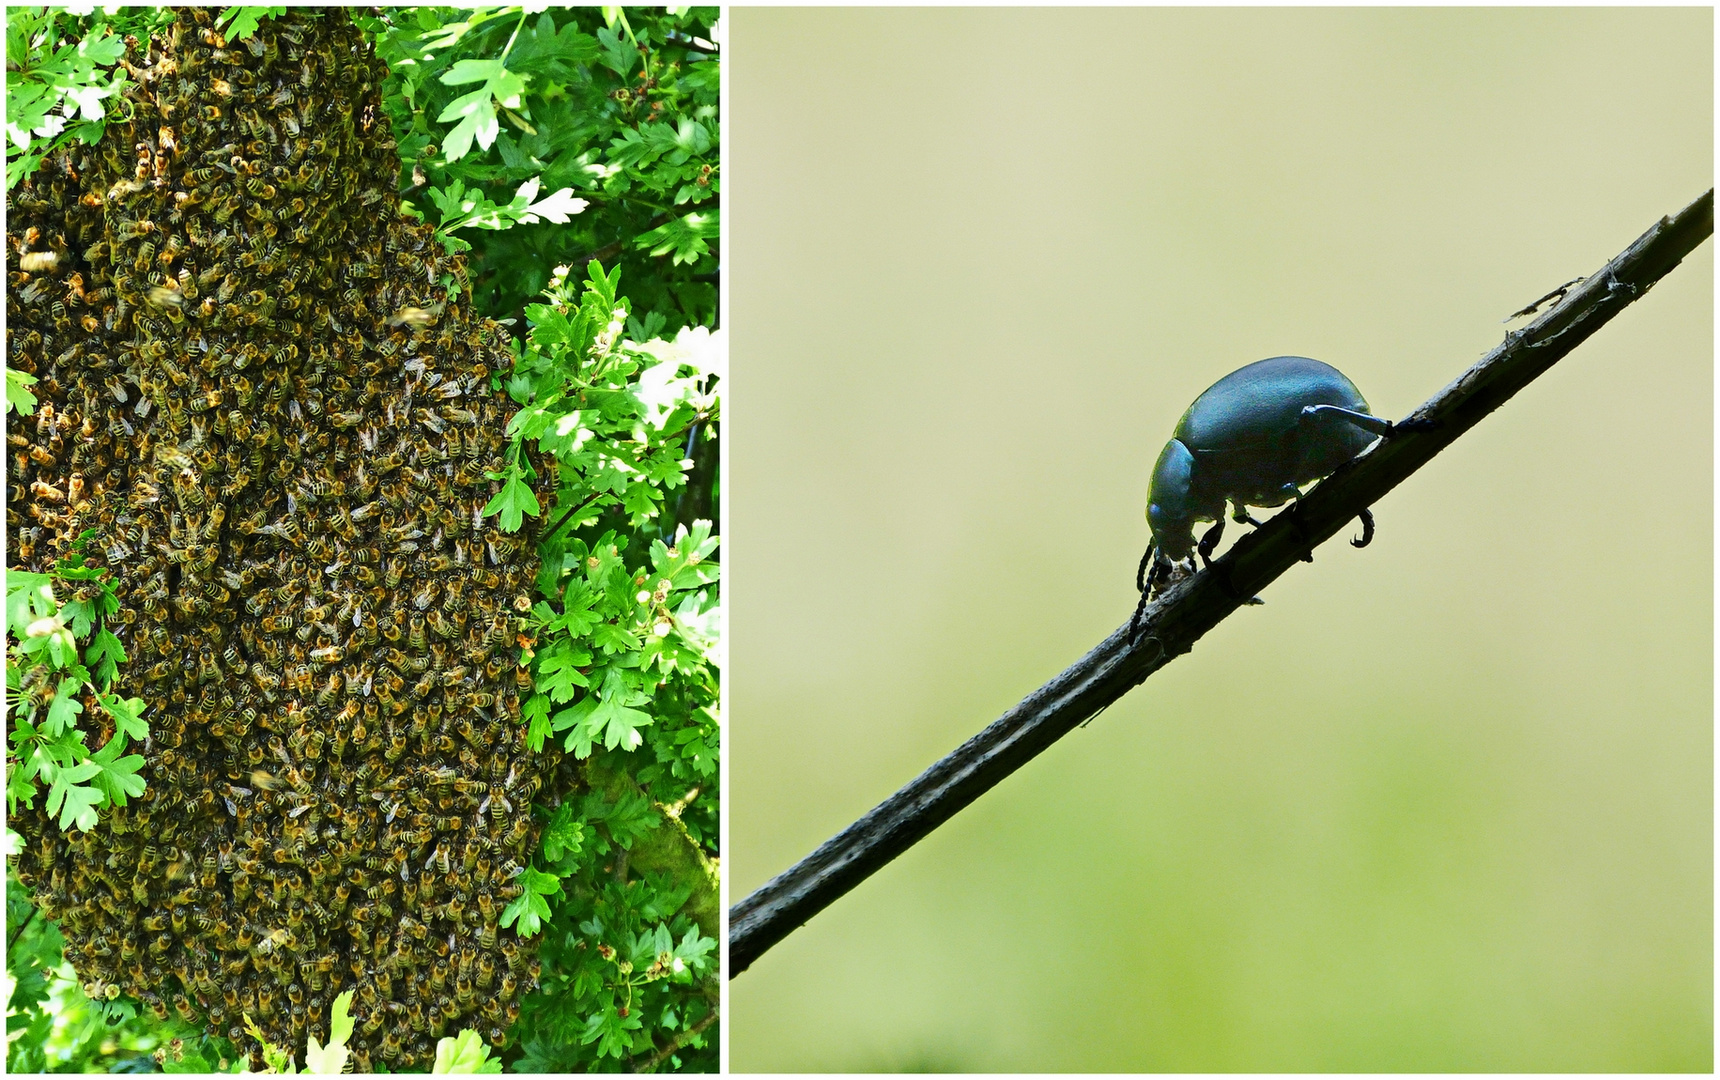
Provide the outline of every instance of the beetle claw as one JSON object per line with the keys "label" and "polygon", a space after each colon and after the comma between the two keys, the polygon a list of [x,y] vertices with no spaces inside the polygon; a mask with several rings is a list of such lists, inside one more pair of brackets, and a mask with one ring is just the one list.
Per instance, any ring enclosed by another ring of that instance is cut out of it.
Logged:
{"label": "beetle claw", "polygon": [[1351,539],[1351,545],[1357,548],[1366,547],[1372,541],[1375,531],[1375,523],[1370,509],[1363,509],[1358,516],[1364,530],[1361,539]]}

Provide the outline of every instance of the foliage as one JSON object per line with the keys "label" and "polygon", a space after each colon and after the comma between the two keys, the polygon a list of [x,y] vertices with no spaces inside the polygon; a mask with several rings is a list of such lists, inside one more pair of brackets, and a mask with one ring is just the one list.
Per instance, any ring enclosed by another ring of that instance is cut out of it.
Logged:
{"label": "foliage", "polygon": [[[126,659],[122,643],[103,623],[119,609],[109,570],[85,567],[81,547],[91,534],[87,532],[52,574],[7,572],[7,619],[10,642],[7,671],[8,707],[16,710],[9,748],[8,806],[31,805],[40,783],[48,786],[46,807],[63,828],[94,828],[103,808],[122,805],[145,790],[141,755],[124,753],[129,740],[148,737],[143,700],[109,693],[119,663]],[[105,717],[102,745],[92,751],[78,722],[87,701],[99,707]],[[72,598],[62,604],[56,598],[55,583],[73,589]],[[79,641],[89,642],[80,653]]]}
{"label": "foliage", "polygon": [[[7,191],[36,169],[47,156],[75,139],[93,145],[104,132],[107,113],[104,101],[119,94],[126,85],[126,72],[117,67],[125,47],[122,37],[102,18],[86,8],[44,7],[7,7],[7,54],[18,66],[7,71]],[[80,19],[73,9],[87,16]]]}
{"label": "foliage", "polygon": [[[715,1019],[717,941],[685,911],[696,884],[691,875],[649,871],[630,878],[629,857],[643,851],[648,835],[670,831],[674,823],[662,821],[648,800],[627,787],[616,802],[603,791],[592,791],[577,803],[565,802],[555,812],[561,824],[576,823],[589,842],[554,859],[546,837],[545,860],[551,871],[564,877],[565,893],[547,927],[540,954],[545,970],[543,991],[528,998],[517,1027],[524,1054],[514,1067],[525,1072],[585,1071],[603,1067],[606,1058],[642,1069],[655,1045],[663,1045],[651,1058],[691,1070],[715,1070],[715,1045],[706,1043],[701,1032]],[[608,760],[623,755],[599,753]]]}
{"label": "foliage", "polygon": [[518,316],[530,298],[548,286],[553,267],[592,257],[621,262],[642,310],[660,310],[671,325],[712,325],[716,315],[716,245],[720,184],[716,7],[653,9],[531,7],[387,8],[361,20],[392,70],[384,95],[402,155],[402,193],[454,248],[471,247],[475,302],[500,317]]}
{"label": "foliage", "polygon": [[[331,1010],[329,1043],[324,1047],[314,1035],[308,1037],[305,1058],[305,1074],[340,1075],[348,1069],[349,1050],[346,1044],[354,1029],[354,1020],[348,1011],[355,993],[347,990],[336,997]],[[489,1059],[489,1050],[475,1030],[467,1028],[456,1036],[440,1038],[432,1072],[440,1074],[467,1074],[501,1072],[501,1062]],[[296,1075],[299,1071],[290,1052],[269,1042],[248,1016],[246,1029],[258,1043],[265,1066],[263,1073]]]}
{"label": "foliage", "polygon": [[[630,311],[617,292],[619,270],[608,273],[595,261],[577,304],[565,277],[559,274],[548,294],[551,302],[527,309],[534,328],[507,387],[523,407],[508,424],[517,445],[527,439],[556,463],[559,480],[552,527],[541,539],[540,599],[530,614],[539,639],[532,656],[536,691],[523,708],[534,748],[555,734],[577,758],[590,758],[594,746],[634,751],[652,728],[651,749],[663,769],[643,779],[662,798],[681,795],[672,786],[710,782],[715,776],[715,682],[705,654],[715,644],[717,566],[708,560],[717,545],[708,521],[683,522],[667,537],[660,522],[665,497],[684,483],[687,446],[718,417],[723,335],[684,329],[674,343],[619,341]],[[525,456],[516,454],[502,494],[525,481]]]}
{"label": "foliage", "polygon": [[463,1074],[498,1073],[502,1071],[501,1061],[489,1059],[489,1048],[475,1031],[466,1028],[455,1037],[444,1037],[438,1041],[436,1057],[432,1070],[433,1074]]}
{"label": "foliage", "polygon": [[626,340],[623,331],[662,325],[659,312],[639,323],[618,290],[620,273],[593,261],[582,292],[558,268],[544,302],[527,308],[532,330],[505,385],[522,407],[508,426],[516,444],[493,506],[508,530],[536,511],[528,442],[553,468],[558,485],[538,547],[543,560],[526,646],[535,684],[523,710],[532,747],[556,738],[584,767],[587,791],[547,808],[539,861],[521,878],[526,890],[503,912],[502,923],[529,937],[542,929],[543,990],[524,1001],[516,1031],[524,1052],[514,1066],[526,1071],[589,1070],[607,1059],[639,1065],[666,1043],[690,1060],[709,1043],[687,1029],[715,1015],[716,919],[713,877],[694,837],[714,841],[716,824],[715,793],[718,683],[710,654],[718,638],[717,569],[709,520],[664,525],[665,502],[686,480],[689,446],[717,421],[723,360],[722,334],[685,328],[674,342]]}
{"label": "foliage", "polygon": [[287,8],[280,6],[274,7],[231,7],[224,9],[217,22],[218,29],[230,40],[243,40],[253,36],[262,20],[277,17],[285,14]]}
{"label": "foliage", "polygon": [[29,387],[38,381],[37,377],[24,372],[16,371],[8,367],[6,371],[6,396],[8,411],[15,408],[23,416],[31,415],[34,411],[37,401]]}

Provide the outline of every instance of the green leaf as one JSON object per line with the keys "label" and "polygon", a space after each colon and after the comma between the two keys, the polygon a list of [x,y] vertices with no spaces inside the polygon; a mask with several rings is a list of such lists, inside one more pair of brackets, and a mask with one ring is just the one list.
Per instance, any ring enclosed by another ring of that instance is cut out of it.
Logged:
{"label": "green leaf", "polygon": [[145,762],[141,755],[118,756],[126,746],[127,738],[123,733],[116,733],[101,750],[90,757],[89,761],[101,769],[91,780],[91,785],[101,792],[113,806],[125,806],[128,798],[141,795],[145,789],[145,781],[138,774]]}
{"label": "green leaf", "polygon": [[286,12],[286,7],[231,7],[224,9],[217,23],[218,27],[225,27],[222,32],[229,40],[241,40],[249,38],[255,34],[262,19],[283,16]]}
{"label": "green leaf", "polygon": [[530,696],[523,707],[523,718],[527,724],[527,744],[534,753],[541,752],[546,738],[553,730],[549,721],[550,700],[544,693],[537,693]]}
{"label": "green leaf", "polygon": [[636,247],[650,248],[653,257],[671,253],[673,264],[692,263],[711,252],[707,240],[716,238],[719,231],[719,212],[715,210],[701,210],[671,221],[636,238]]}
{"label": "green leaf", "polygon": [[14,741],[25,747],[27,752],[19,757],[10,767],[7,782],[7,791],[9,806],[15,809],[17,804],[31,805],[37,789],[35,781],[45,764],[51,763],[39,741],[30,739],[21,740],[17,738],[29,726],[20,721],[20,730],[14,733]]}
{"label": "green leaf", "polygon": [[606,804],[598,793],[589,793],[582,804],[581,810],[586,819],[601,822],[615,842],[624,848],[630,849],[635,840],[660,826],[663,818],[646,795],[638,791],[627,791],[613,804]]}
{"label": "green leaf", "polygon": [[458,123],[443,140],[444,158],[451,163],[465,156],[476,138],[481,148],[486,149],[493,143],[499,128],[492,95],[487,87],[454,99],[437,118],[441,122],[458,119]]}
{"label": "green leaf", "polygon": [[614,700],[603,700],[585,721],[587,729],[594,742],[601,733],[605,748],[613,750],[619,747],[629,750],[637,749],[644,740],[638,729],[654,723],[650,714],[621,704]]}
{"label": "green leaf", "polygon": [[142,719],[142,713],[147,707],[142,698],[122,698],[115,694],[105,694],[97,693],[97,700],[115,722],[117,731],[129,738],[139,740],[147,738],[149,733],[148,723]]}
{"label": "green leaf", "polygon": [[602,620],[601,616],[592,609],[600,598],[581,577],[572,577],[563,594],[564,612],[551,628],[564,630],[571,636],[577,638],[587,637]]}
{"label": "green leaf", "polygon": [[45,736],[51,739],[58,739],[62,734],[75,728],[78,716],[83,712],[83,706],[76,696],[84,687],[83,679],[67,678],[60,681],[42,729]]}
{"label": "green leaf", "polygon": [[624,79],[628,76],[632,66],[638,59],[638,52],[633,46],[621,40],[614,30],[607,26],[599,29],[596,35],[602,51],[601,62]]}
{"label": "green leaf", "polygon": [[538,894],[547,896],[559,894],[562,888],[561,882],[558,877],[528,867],[518,879],[526,888]]}
{"label": "green leaf", "polygon": [[507,481],[502,488],[482,510],[482,516],[488,516],[499,513],[499,522],[504,532],[517,532],[526,516],[538,516],[541,511],[538,501],[528,485],[516,475]]}
{"label": "green leaf", "polygon": [[[40,380],[35,376],[6,367],[6,392],[8,409],[16,409],[22,415],[32,415],[37,404],[37,399],[28,388]],[[13,185],[9,181],[8,188]]]}
{"label": "green leaf", "polygon": [[444,1037],[438,1041],[432,1074],[479,1073],[501,1073],[502,1062],[489,1060],[489,1048],[477,1032],[471,1029],[464,1029],[455,1037]]}
{"label": "green leaf", "polygon": [[688,930],[680,942],[674,949],[674,956],[696,972],[702,973],[705,967],[716,961],[715,951],[718,944],[715,939],[702,936],[696,926]]}
{"label": "green leaf", "polygon": [[589,757],[592,750],[592,735],[587,720],[599,702],[594,696],[588,696],[556,714],[552,722],[553,731],[569,730],[564,749],[581,759]]}
{"label": "green leaf", "polygon": [[530,937],[536,934],[550,918],[550,910],[541,895],[528,889],[505,908],[498,923],[504,928],[519,923],[515,931],[522,937]]}
{"label": "green leaf", "polygon": [[584,824],[574,817],[573,808],[571,802],[563,802],[545,827],[542,841],[545,858],[552,863],[560,862],[565,855],[576,855],[580,853],[584,840]]}
{"label": "green leaf", "polygon": [[616,1008],[612,1006],[588,1017],[585,1028],[581,1034],[581,1042],[587,1044],[597,1041],[599,1057],[611,1056],[620,1059],[631,1051],[632,1042],[628,1033],[641,1028],[642,1023],[637,1014],[632,1012],[626,1017],[620,1016]]}
{"label": "green leaf", "polygon": [[606,653],[611,655],[638,650],[640,646],[640,639],[632,633],[616,625],[605,623],[593,628],[592,641]]}
{"label": "green leaf", "polygon": [[127,656],[119,639],[104,627],[98,633],[84,654],[84,662],[94,673],[97,682],[104,686],[111,684],[117,673],[119,663],[126,662]]}
{"label": "green leaf", "polygon": [[[60,780],[51,787],[48,798],[47,811],[51,817],[57,813],[59,829],[67,830],[73,827],[86,831],[94,828],[100,819],[96,809],[104,802],[102,793],[89,787],[67,782],[66,778],[79,770],[75,769],[63,773]],[[99,772],[99,766],[90,766],[94,771]]]}
{"label": "green leaf", "polygon": [[93,603],[79,600],[72,600],[65,605],[61,612],[61,620],[70,626],[74,635],[79,638],[87,638],[94,627],[95,611]]}
{"label": "green leaf", "polygon": [[488,82],[508,73],[504,63],[499,60],[487,60],[461,59],[440,76],[440,82],[449,85],[457,85],[475,82]]}
{"label": "green leaf", "polygon": [[344,1071],[349,1053],[346,1042],[353,1032],[354,1024],[348,1010],[355,991],[348,990],[337,996],[332,1007],[330,1041],[326,1048],[321,1046],[314,1035],[308,1037],[305,1059],[305,1072],[314,1074],[337,1075]]}
{"label": "green leaf", "polygon": [[592,658],[589,651],[578,648],[569,637],[556,637],[549,646],[539,652],[534,684],[539,691],[555,703],[564,703],[573,697],[575,687],[587,687],[589,680],[577,668],[590,664]]}
{"label": "green leaf", "polygon": [[13,637],[22,638],[28,633],[28,626],[39,616],[54,613],[57,609],[53,596],[51,576],[9,569],[6,575],[8,624]]}

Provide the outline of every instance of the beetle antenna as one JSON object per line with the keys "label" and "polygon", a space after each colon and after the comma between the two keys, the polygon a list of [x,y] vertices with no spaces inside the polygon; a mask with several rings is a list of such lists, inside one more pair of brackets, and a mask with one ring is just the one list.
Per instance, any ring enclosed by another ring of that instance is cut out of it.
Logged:
{"label": "beetle antenna", "polygon": [[1136,644],[1142,618],[1144,611],[1150,600],[1154,588],[1161,576],[1161,570],[1168,568],[1169,562],[1160,553],[1154,558],[1157,547],[1156,540],[1149,547],[1137,573],[1137,586],[1140,592],[1140,599],[1131,619],[1129,637],[1131,648]]}
{"label": "beetle antenna", "polygon": [[1149,601],[1150,591],[1143,589],[1131,620],[1129,635],[1130,648],[1136,645],[1143,613]]}
{"label": "beetle antenna", "polygon": [[1156,539],[1150,542],[1137,570],[1137,592],[1145,592],[1147,588],[1146,577],[1149,566],[1152,561],[1157,546]]}

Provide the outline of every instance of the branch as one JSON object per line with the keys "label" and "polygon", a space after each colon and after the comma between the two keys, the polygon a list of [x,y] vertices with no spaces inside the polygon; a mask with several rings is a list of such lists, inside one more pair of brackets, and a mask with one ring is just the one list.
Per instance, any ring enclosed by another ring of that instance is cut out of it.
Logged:
{"label": "branch", "polygon": [[7,945],[7,950],[9,954],[26,928],[32,923],[39,913],[39,908],[32,906],[30,913],[18,926],[9,939]]}
{"label": "branch", "polygon": [[707,1029],[718,1018],[718,1012],[714,1009],[692,1027],[686,1029],[661,1050],[656,1053],[644,1064],[632,1068],[633,1072],[642,1073],[652,1072],[687,1043]]}
{"label": "branch", "polygon": [[1137,646],[1130,647],[1127,625],[816,851],[730,908],[730,978],[743,971],[765,951],[1074,728],[1092,717],[1191,647],[1199,638],[1587,338],[1664,276],[1713,232],[1713,189],[1676,215],[1656,223],[1632,245],[1527,326],[1508,334],[1504,342],[1407,418],[1433,422],[1379,441],[1258,529],[1244,536],[1208,569],[1187,576],[1164,591],[1145,611]]}
{"label": "branch", "polygon": [[539,543],[548,539],[579,511],[588,507],[601,496],[604,492],[596,492],[584,501],[572,507],[546,532],[537,539]]}

